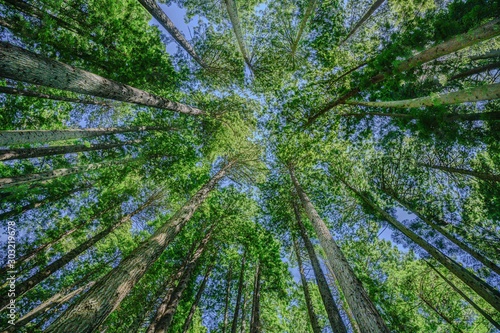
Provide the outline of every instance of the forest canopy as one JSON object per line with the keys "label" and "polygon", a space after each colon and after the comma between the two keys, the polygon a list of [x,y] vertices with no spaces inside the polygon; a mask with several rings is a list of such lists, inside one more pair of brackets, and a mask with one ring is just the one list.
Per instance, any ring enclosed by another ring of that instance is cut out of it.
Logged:
{"label": "forest canopy", "polygon": [[496,0],[161,0],[0,0],[0,309],[0,332],[276,333],[500,332],[500,2]]}

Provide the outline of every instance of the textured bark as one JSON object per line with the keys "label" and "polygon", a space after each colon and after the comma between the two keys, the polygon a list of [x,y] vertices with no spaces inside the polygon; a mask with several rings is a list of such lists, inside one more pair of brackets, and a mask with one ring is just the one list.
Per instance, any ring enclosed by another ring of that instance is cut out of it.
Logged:
{"label": "textured bark", "polygon": [[118,134],[131,132],[154,131],[165,131],[174,130],[173,128],[161,126],[136,126],[138,127],[106,128],[67,129],[61,130],[10,130],[0,131],[0,146],[6,146],[22,144],[43,143],[55,141],[74,139],[87,138],[113,134]]}
{"label": "textured bark", "polygon": [[242,261],[241,265],[239,278],[238,283],[238,288],[236,302],[234,311],[232,324],[231,329],[231,333],[237,333],[237,328],[239,311],[240,307],[242,294],[243,292],[244,278],[245,266],[246,256],[246,252],[244,252],[242,257]]}
{"label": "textured bark", "polygon": [[11,79],[79,93],[94,96],[168,110],[193,115],[202,115],[206,113],[199,109],[183,104],[171,101],[165,98],[151,94],[147,92],[97,75],[68,65],[61,62],[49,59],[5,42],[0,42],[0,76]]}
{"label": "textured bark", "polygon": [[261,333],[262,327],[260,316],[260,300],[261,278],[261,264],[259,261],[256,266],[256,270],[255,274],[253,294],[252,310],[250,328],[250,333]]}
{"label": "textured bark", "polygon": [[[131,218],[151,205],[161,197],[161,192],[152,195],[147,200],[131,213],[125,215],[116,223],[101,231],[76,247],[34,274],[33,276],[16,285],[16,297],[20,297],[46,279],[52,275],[71,261],[83,253],[112,232],[131,220]],[[9,303],[9,299],[5,299],[0,302],[0,308],[2,309]],[[6,294],[5,290],[2,294]]]}
{"label": "textured bark", "polygon": [[247,300],[247,294],[248,293],[244,292],[243,297],[242,311],[241,316],[241,320],[240,333],[245,333],[246,331],[246,318]]}
{"label": "textured bark", "polygon": [[427,106],[458,104],[468,102],[474,102],[487,100],[500,99],[500,83],[476,87],[471,89],[465,90],[433,96],[428,96],[419,98],[395,101],[369,102],[349,100],[345,102],[345,104],[352,105],[356,105],[372,107],[401,108],[417,108]]}
{"label": "textured bark", "polygon": [[204,201],[230,168],[234,165],[235,161],[230,161],[215,175],[181,208],[147,240],[138,247],[114,269],[101,279],[76,303],[71,306],[45,330],[49,333],[63,333],[70,332],[89,333],[95,330],[121,302],[147,270],[160,256],[171,241],[181,230],[197,209]]}
{"label": "textured bark", "polygon": [[[213,232],[213,225],[204,237],[186,265],[181,277],[170,295],[164,299],[157,312],[153,321],[154,325],[154,333],[168,333],[178,305],[195,269],[198,261],[204,252],[211,237]],[[150,332],[149,328],[147,332]]]}
{"label": "textured bark", "polygon": [[497,322],[486,312],[470,298],[464,293],[452,282],[448,279],[437,269],[431,264],[427,261],[426,262],[444,281],[465,300],[478,312],[486,319],[495,327],[500,330],[500,323]]}
{"label": "textured bark", "polygon": [[471,248],[441,226],[425,216],[420,209],[416,208],[404,199],[400,198],[394,190],[390,188],[385,188],[382,190],[390,196],[404,207],[416,215],[416,216],[430,227],[442,235],[461,249],[473,257],[487,267],[499,275],[500,275],[500,269],[497,265],[487,258],[480,253]]}
{"label": "textured bark", "polygon": [[294,201],[292,204],[296,220],[299,227],[300,234],[303,241],[309,257],[320,293],[332,330],[337,333],[347,333],[347,328],[343,322],[339,311],[320,265],[319,261],[314,250],[313,245],[308,236],[304,224],[303,224],[297,204]]}
{"label": "textured bark", "polygon": [[81,104],[102,106],[104,107],[113,108],[113,105],[109,103],[94,100],[73,98],[53,95],[41,93],[33,91],[19,89],[10,87],[0,86],[0,93],[30,97],[62,101]]}
{"label": "textured bark", "polygon": [[[500,35],[500,19],[495,19],[487,23],[469,31],[469,32],[455,36],[449,40],[430,48],[415,55],[402,62],[387,73],[380,73],[374,76],[369,80],[372,85],[383,81],[393,73],[400,73],[411,69],[430,61],[478,43]],[[317,118],[324,114],[337,105],[343,104],[350,98],[356,95],[361,91],[361,87],[358,86],[344,93],[339,97],[323,106],[318,111],[308,118],[306,126],[310,126]]]}
{"label": "textured bark", "polygon": [[321,245],[325,252],[328,260],[333,269],[348,303],[362,332],[370,333],[379,332],[389,333],[389,330],[363,287],[360,280],[356,276],[339,247],[334,240],[324,221],[320,217],[310,200],[299,184],[292,168],[289,168],[290,176],[308,217],[312,223]]}
{"label": "textured bark", "polygon": [[232,25],[233,31],[237,40],[238,45],[243,58],[249,68],[253,73],[253,69],[250,58],[247,51],[244,41],[239,18],[237,11],[237,7],[234,0],[224,0],[225,6],[230,20]]}
{"label": "textured bark", "polygon": [[438,165],[432,165],[423,163],[419,163],[419,165],[429,168],[435,169],[443,171],[450,173],[456,173],[475,177],[480,179],[489,181],[500,182],[500,175],[483,173],[470,170],[463,169],[451,167],[442,166]]}
{"label": "textured bark", "polygon": [[[306,302],[306,306],[308,313],[309,318],[313,333],[321,333],[321,328],[319,325],[317,317],[315,313],[307,281],[305,275],[298,243],[294,237],[294,247],[297,259],[300,276],[303,289],[304,297]],[[333,332],[337,332],[334,329]]]}
{"label": "textured bark", "polygon": [[230,265],[228,271],[226,278],[226,282],[225,301],[224,315],[223,320],[222,333],[226,333],[228,324],[229,310],[230,295],[231,291],[232,271],[232,265]]}
{"label": "textured bark", "polygon": [[86,145],[76,145],[56,146],[25,148],[0,150],[0,161],[41,157],[81,152],[103,150],[107,150],[118,147],[134,144],[141,141],[137,140],[135,141],[131,141],[116,143],[106,143]]}
{"label": "textured bark", "polygon": [[492,69],[496,69],[500,68],[500,62],[495,62],[497,63],[492,63],[487,65],[476,67],[471,69],[455,75],[450,78],[450,80],[454,80],[463,78],[468,77],[472,75],[478,74]]}
{"label": "textured bark", "polygon": [[214,266],[213,265],[208,268],[200,285],[194,300],[191,306],[188,314],[183,325],[182,331],[183,333],[187,333],[189,329],[196,310],[200,301],[205,288],[209,277]]}
{"label": "textured bark", "polygon": [[341,45],[347,41],[350,37],[356,33],[356,32],[369,18],[384,2],[386,0],[376,0],[370,7],[362,17],[355,25],[350,31],[343,41],[339,44]]}
{"label": "textured bark", "polygon": [[44,172],[13,177],[4,178],[0,178],[0,189],[4,188],[8,188],[25,184],[35,182],[44,182],[53,179],[86,172],[98,169],[104,166],[112,165],[116,165],[123,164],[129,161],[128,159],[126,160],[121,160],[109,162],[97,163],[90,164],[82,166],[78,166],[70,168],[65,168]]}
{"label": "textured bark", "polygon": [[207,66],[197,54],[192,46],[185,38],[182,33],[178,30],[170,19],[165,13],[158,5],[155,0],[138,0],[145,9],[160,23],[177,42],[181,47],[185,49],[190,56],[201,66],[204,68],[207,68]]}
{"label": "textured bark", "polygon": [[475,275],[438,250],[397,220],[371,200],[367,196],[356,189],[342,179],[339,180],[343,183],[364,202],[371,207],[390,224],[422,248],[449,270],[458,278],[461,280],[498,311],[500,311],[500,292],[489,285],[480,279]]}

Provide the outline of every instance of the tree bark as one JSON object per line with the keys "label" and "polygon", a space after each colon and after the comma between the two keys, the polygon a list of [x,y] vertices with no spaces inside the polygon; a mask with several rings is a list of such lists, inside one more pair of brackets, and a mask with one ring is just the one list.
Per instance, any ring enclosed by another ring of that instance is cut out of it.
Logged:
{"label": "tree bark", "polygon": [[[411,69],[430,61],[478,43],[500,35],[500,19],[495,19],[466,33],[454,36],[449,40],[430,48],[415,55],[400,63],[388,73],[382,72],[374,76],[370,80],[371,84],[375,84],[383,81],[392,73],[400,73]],[[323,106],[318,111],[308,118],[306,126],[310,126],[317,118],[324,114],[337,105],[343,104],[350,98],[356,95],[361,91],[361,87],[358,86],[344,93],[339,97]]]}
{"label": "tree bark", "polygon": [[242,307],[241,320],[240,333],[245,333],[246,329],[246,314],[247,298],[247,294],[244,290],[243,297],[243,302]]}
{"label": "tree bark", "polygon": [[[466,114],[448,114],[440,116],[436,116],[435,119],[436,122],[440,120],[451,122],[454,121],[496,121],[500,120],[500,112],[493,111],[493,112],[476,113]],[[401,118],[411,120],[416,119],[420,119],[421,117],[416,115],[408,114],[394,113],[372,112],[365,112],[361,113],[341,113],[336,115],[343,117],[353,117],[376,116],[394,118]]]}
{"label": "tree bark", "polygon": [[147,92],[97,75],[36,54],[5,42],[0,42],[0,76],[11,79],[54,88],[71,91],[78,93],[131,103],[168,110],[191,115],[202,115],[206,113],[199,109],[183,104],[171,101],[165,98],[151,94]]}
{"label": "tree bark", "polygon": [[82,99],[53,95],[41,93],[33,91],[26,90],[22,90],[15,88],[3,86],[0,86],[0,93],[30,97],[54,100],[81,104],[102,106],[104,107],[113,108],[114,106],[112,104],[100,101],[86,99]]}
{"label": "tree bark", "polygon": [[254,283],[252,310],[250,328],[250,333],[261,333],[262,327],[260,317],[260,300],[261,278],[261,264],[259,260],[256,266],[256,270]]}
{"label": "tree bark", "polygon": [[496,69],[500,68],[500,62],[495,62],[497,63],[493,63],[482,66],[476,67],[471,69],[455,75],[450,78],[450,81],[471,76],[472,75],[482,73],[489,70],[494,69]]}
{"label": "tree bark", "polygon": [[362,17],[355,25],[350,31],[343,41],[338,45],[340,46],[346,42],[350,37],[356,33],[356,32],[377,9],[383,4],[385,0],[376,0],[370,7]]}
{"label": "tree bark", "polygon": [[223,320],[222,333],[226,333],[228,324],[229,309],[230,295],[231,291],[232,271],[232,264],[230,264],[226,278],[226,282],[225,301],[224,315]]}
{"label": "tree bark", "polygon": [[483,173],[470,170],[463,169],[451,167],[442,166],[438,165],[434,165],[422,163],[418,163],[418,165],[447,172],[450,173],[456,173],[464,175],[473,176],[473,177],[488,181],[500,182],[500,175]]}
{"label": "tree bark", "polygon": [[232,25],[233,31],[236,37],[239,48],[243,58],[249,68],[253,73],[253,69],[250,58],[247,52],[244,41],[239,18],[236,4],[234,0],[224,0],[227,12]]}
{"label": "tree bark", "polygon": [[112,134],[118,134],[131,132],[154,131],[166,131],[173,130],[173,127],[157,126],[135,126],[137,127],[99,128],[73,129],[55,130],[10,130],[0,131],[0,146],[5,146],[48,142],[55,141],[86,138],[94,137]]}
{"label": "tree bark", "polygon": [[333,332],[343,333],[347,333],[347,328],[343,322],[339,311],[320,265],[319,261],[314,250],[313,245],[308,236],[304,224],[303,224],[297,204],[294,201],[292,204],[296,220],[299,227],[299,231],[309,257],[324,306]]}
{"label": "tree bark", "polygon": [[416,208],[404,199],[400,198],[392,188],[386,188],[382,190],[397,202],[410,211],[416,215],[416,216],[430,227],[435,230],[457,246],[487,267],[499,275],[500,275],[500,268],[494,263],[480,253],[471,248],[445,229],[425,216],[418,208]]}
{"label": "tree bark", "polygon": [[[32,289],[47,278],[52,275],[71,261],[83,253],[112,232],[131,220],[131,218],[151,205],[162,196],[162,192],[158,192],[149,197],[145,202],[132,212],[123,216],[118,222],[101,231],[89,239],[79,245],[64,255],[36,273],[31,277],[16,286],[16,297],[19,298],[27,292]],[[4,307],[8,305],[10,299],[5,299],[0,302],[0,309],[4,309]],[[2,291],[2,295],[6,293],[6,291]]]}
{"label": "tree bark", "polygon": [[461,280],[498,311],[500,311],[500,292],[495,289],[480,279],[475,275],[438,250],[401,223],[372,201],[365,195],[350,185],[342,179],[338,178],[341,182],[360,198],[364,202],[371,207],[390,224],[422,248],[449,270],[457,277]]}
{"label": "tree bark", "polygon": [[187,316],[183,325],[182,331],[183,333],[187,333],[189,329],[196,310],[200,301],[205,288],[208,281],[208,279],[214,266],[212,264],[207,270],[201,283],[198,290],[194,300],[190,308],[190,310]]}
{"label": "tree bark", "polygon": [[446,321],[453,329],[453,330],[458,332],[463,333],[463,331],[455,326],[451,320],[443,313],[438,309],[430,303],[430,301],[426,299],[423,295],[419,294],[417,296],[432,310],[440,317]]}
{"label": "tree bark", "polygon": [[242,258],[241,266],[238,284],[238,288],[236,302],[234,311],[232,324],[231,329],[231,333],[237,333],[237,328],[239,311],[240,307],[241,299],[243,291],[244,278],[245,266],[246,256],[246,252],[244,252]]}
{"label": "tree bark", "polygon": [[475,60],[487,59],[492,58],[500,57],[500,49],[496,49],[498,50],[493,50],[485,54],[475,56],[471,56],[469,59],[474,61]]}
{"label": "tree bark", "polygon": [[474,102],[487,100],[500,99],[500,83],[476,87],[471,89],[465,90],[433,96],[428,96],[419,98],[395,101],[370,102],[349,100],[345,102],[345,104],[352,105],[357,105],[371,107],[400,108],[418,108],[426,106],[432,106],[458,104],[468,102]]}
{"label": "tree bark", "polygon": [[325,223],[321,218],[308,197],[301,187],[294,173],[293,169],[289,166],[289,171],[293,184],[309,218],[318,236],[320,243],[326,254],[328,260],[333,269],[348,303],[362,332],[371,333],[380,332],[389,333],[389,330],[363,287],[360,280],[357,278],[344,255],[332,237]]}
{"label": "tree bark", "polygon": [[160,256],[171,241],[181,230],[197,209],[204,201],[230,168],[237,162],[231,160],[215,175],[181,208],[161,227],[148,239],[144,242],[107,275],[99,280],[79,301],[71,306],[46,329],[46,333],[63,333],[68,332],[91,333],[98,327],[121,302],[140,278],[144,275],[147,270]]}
{"label": "tree bark", "polygon": [[121,147],[125,145],[131,145],[140,142],[138,139],[134,141],[130,141],[117,143],[103,143],[87,145],[70,145],[60,146],[38,147],[30,148],[8,149],[0,150],[0,161],[41,157],[56,155],[61,155],[73,153],[102,150],[107,150],[118,147]]}
{"label": "tree bark", "polygon": [[[296,254],[301,281],[305,300],[309,318],[313,333],[321,333],[321,328],[319,325],[317,317],[315,313],[307,281],[305,275],[298,243],[294,236],[294,247]],[[333,332],[337,332],[334,329]]]}
{"label": "tree bark", "polygon": [[464,293],[452,282],[443,275],[440,271],[427,261],[426,262],[444,281],[465,300],[478,312],[486,319],[495,327],[500,330],[500,323],[497,322],[486,312],[470,298]]}
{"label": "tree bark", "polygon": [[315,9],[317,4],[317,0],[309,0],[304,14],[300,22],[298,31],[296,36],[292,43],[291,47],[291,51],[292,57],[294,57],[299,43],[301,39],[306,26],[307,22],[312,15]]}
{"label": "tree bark", "polygon": [[206,68],[208,67],[203,61],[196,53],[194,49],[191,44],[187,41],[181,32],[176,28],[174,24],[161,8],[158,5],[155,0],[138,0],[145,9],[160,23],[177,42],[201,67]]}

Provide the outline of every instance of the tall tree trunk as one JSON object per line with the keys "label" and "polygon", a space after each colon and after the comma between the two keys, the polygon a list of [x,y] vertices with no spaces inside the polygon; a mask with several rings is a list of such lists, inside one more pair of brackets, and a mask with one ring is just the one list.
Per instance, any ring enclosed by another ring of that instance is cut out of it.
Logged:
{"label": "tall tree trunk", "polygon": [[[118,223],[112,225],[103,230],[65,254],[61,257],[39,271],[31,277],[16,286],[16,297],[20,297],[63,267],[68,263],[83,253],[112,232],[126,223],[130,221],[132,217],[139,213],[151,205],[162,196],[162,192],[157,192],[151,196],[142,204],[132,212],[123,216]],[[0,308],[2,309],[9,303],[9,299],[5,299],[0,302]],[[2,291],[2,295],[6,293],[6,291]]]}
{"label": "tall tree trunk", "polygon": [[185,38],[182,33],[178,30],[170,19],[165,13],[158,5],[155,0],[138,0],[145,9],[160,23],[177,42],[182,48],[184,48],[187,52],[201,67],[206,68],[208,67],[203,61],[196,53],[193,47]]}
{"label": "tall tree trunk", "polygon": [[240,307],[241,299],[243,291],[244,279],[245,266],[246,256],[246,250],[243,254],[242,259],[240,273],[238,283],[238,288],[236,302],[234,311],[232,324],[231,329],[231,333],[237,333],[237,328],[239,311]]}
{"label": "tall tree trunk", "polygon": [[12,187],[34,182],[44,182],[53,179],[86,172],[98,169],[104,166],[124,164],[130,160],[128,159],[125,160],[120,160],[100,163],[96,163],[80,166],[69,168],[64,168],[38,173],[19,176],[14,177],[0,178],[0,189]]}
{"label": "tall tree trunk", "polygon": [[500,269],[497,265],[477,251],[471,248],[445,229],[430,219],[425,216],[420,210],[410,203],[403,199],[391,188],[387,188],[382,189],[383,191],[404,207],[416,215],[416,216],[430,227],[440,233],[450,241],[456,245],[461,249],[473,257],[487,267],[499,275],[500,275]]}
{"label": "tall tree trunk", "polygon": [[224,0],[224,1],[229,18],[230,19],[234,34],[235,34],[240,51],[245,62],[251,71],[253,72],[253,68],[251,62],[251,61],[244,43],[243,35],[235,1],[233,0]]}
{"label": "tall tree trunk", "polygon": [[496,49],[498,50],[493,50],[484,54],[475,56],[471,56],[469,59],[474,61],[475,60],[487,59],[500,57],[500,49]]}
{"label": "tall tree trunk", "polygon": [[256,265],[256,270],[254,282],[252,310],[250,328],[250,333],[261,333],[262,327],[260,317],[260,300],[261,278],[261,264],[259,260]]}
{"label": "tall tree trunk", "polygon": [[296,220],[299,227],[300,234],[308,254],[311,263],[322,300],[333,332],[343,333],[347,333],[347,328],[343,322],[339,311],[320,265],[319,261],[314,250],[313,245],[308,236],[304,225],[303,225],[299,210],[296,203],[292,203]]}
{"label": "tall tree trunk", "polygon": [[343,183],[364,202],[371,207],[390,224],[426,251],[433,257],[478,294],[498,311],[500,311],[500,292],[495,289],[480,279],[475,275],[438,250],[408,228],[394,218],[365,195],[353,187],[344,180],[340,178],[337,178]]}
{"label": "tall tree trunk", "polygon": [[[500,35],[500,19],[495,19],[463,34],[457,35],[446,41],[419,53],[398,64],[392,71],[394,74],[406,71],[443,56],[449,54],[478,43]],[[350,98],[356,95],[361,91],[361,87],[358,86],[344,93],[335,100],[329,102],[308,118],[306,126],[310,126],[318,117],[324,114],[337,105],[343,104]],[[384,81],[389,75],[385,73],[380,73],[369,79],[371,84],[375,84]]]}
{"label": "tall tree trunk", "polygon": [[483,173],[470,170],[463,169],[451,167],[442,166],[438,165],[434,165],[423,163],[418,163],[418,165],[443,171],[450,173],[456,173],[475,177],[480,179],[489,181],[500,182],[500,175]]}
{"label": "tall tree trunk", "polygon": [[186,288],[191,278],[191,276],[197,265],[198,261],[205,250],[209,241],[211,238],[215,224],[213,224],[209,231],[208,231],[191,257],[181,277],[169,297],[164,299],[153,321],[154,323],[154,333],[167,333],[172,323],[177,307]]}
{"label": "tall tree trunk", "polygon": [[232,271],[232,264],[230,264],[227,274],[226,279],[225,303],[223,322],[222,331],[222,333],[226,333],[228,325],[229,309],[230,295],[231,291]]}
{"label": "tall tree trunk", "polygon": [[328,228],[325,223],[321,218],[308,197],[299,184],[292,168],[290,166],[289,171],[292,181],[304,207],[307,215],[312,223],[317,234],[321,245],[325,252],[328,260],[333,269],[348,303],[362,332],[380,332],[389,333],[389,330],[363,287],[360,280],[357,278],[341,250],[334,240]]}
{"label": "tall tree trunk", "polygon": [[[313,332],[314,333],[321,333],[321,328],[319,325],[317,317],[315,313],[307,281],[305,275],[298,243],[294,236],[294,247],[296,254],[301,281],[308,314]],[[333,332],[337,332],[334,329]]]}
{"label": "tall tree trunk", "polygon": [[464,293],[451,281],[444,276],[440,271],[427,261],[426,262],[444,281],[465,300],[478,312],[486,319],[495,327],[499,330],[500,330],[500,323],[497,322],[485,311],[470,298]]}
{"label": "tall tree trunk", "polygon": [[171,101],[165,98],[151,94],[147,92],[97,75],[68,65],[61,62],[49,59],[5,42],[0,42],[0,76],[11,79],[54,88],[71,91],[78,93],[121,101],[183,113],[191,115],[202,115],[206,113],[199,109],[183,104]]}
{"label": "tall tree trunk", "polygon": [[446,321],[453,329],[453,331],[460,332],[458,333],[463,333],[463,331],[454,325],[454,324],[450,318],[449,318],[437,308],[428,300],[422,295],[420,294],[417,295],[427,306],[428,307],[440,317]]}
{"label": "tall tree trunk", "polygon": [[296,37],[294,39],[291,46],[291,51],[292,57],[294,57],[299,43],[301,39],[306,26],[307,22],[312,15],[317,5],[317,0],[309,0],[306,7],[305,12],[300,22]]}
{"label": "tall tree trunk", "polygon": [[70,145],[60,146],[38,147],[30,148],[8,149],[0,149],[0,161],[41,157],[56,155],[61,155],[65,154],[101,150],[106,150],[127,145],[131,145],[140,142],[138,139],[134,141],[130,141],[117,143],[103,143],[87,145]]}
{"label": "tall tree trunk", "polygon": [[98,281],[79,301],[71,306],[46,329],[46,333],[61,333],[70,332],[89,333],[95,330],[121,302],[147,270],[160,256],[171,241],[181,230],[197,209],[204,201],[227,172],[236,162],[234,160],[229,162],[216,174],[181,208],[147,240],[137,248],[109,273]]}
{"label": "tall tree trunk", "polygon": [[241,316],[241,320],[240,333],[245,333],[246,329],[246,318],[247,300],[247,294],[244,288],[243,296],[243,300]]}
{"label": "tall tree trunk", "polygon": [[0,131],[0,146],[5,146],[48,142],[55,141],[86,138],[101,136],[113,134],[118,134],[131,132],[154,131],[164,131],[175,130],[171,127],[157,126],[135,126],[137,127],[107,128],[97,128],[75,129],[53,130],[10,130]]}
{"label": "tall tree trunk", "polygon": [[183,325],[182,331],[183,333],[187,333],[189,329],[196,310],[201,299],[201,297],[203,293],[214,265],[211,265],[211,266],[207,268],[206,272],[202,281],[200,285],[194,300],[191,306],[188,314]]}
{"label": "tall tree trunk", "polygon": [[350,31],[343,41],[339,44],[339,46],[346,42],[350,37],[356,33],[356,32],[377,9],[383,4],[385,0],[376,0],[361,18]]}
{"label": "tall tree trunk", "polygon": [[450,81],[471,76],[472,75],[482,73],[489,70],[493,69],[497,69],[500,68],[500,62],[497,62],[489,64],[482,66],[476,67],[471,69],[455,75],[450,78]]}
{"label": "tall tree trunk", "polygon": [[349,100],[345,102],[345,104],[352,105],[356,105],[372,107],[401,108],[417,108],[425,106],[445,105],[454,104],[458,104],[466,102],[474,102],[486,100],[499,99],[500,97],[500,83],[482,86],[481,86],[465,90],[433,96],[428,96],[419,98],[395,101],[371,102]]}
{"label": "tall tree trunk", "polygon": [[[447,114],[434,117],[436,122],[441,120],[449,122],[456,121],[495,121],[500,120],[500,112],[493,111],[493,112],[474,113],[468,114]],[[410,120],[417,119],[421,118],[421,116],[410,114],[393,113],[373,112],[364,112],[362,113],[344,113],[338,114],[338,116],[345,117],[356,117],[373,116],[377,116],[393,118],[401,118]]]}
{"label": "tall tree trunk", "polygon": [[33,91],[25,90],[9,87],[4,86],[0,86],[0,93],[24,96],[61,101],[81,104],[102,106],[104,107],[113,108],[113,105],[105,102],[93,100],[85,99],[81,99],[61,96],[51,95]]}

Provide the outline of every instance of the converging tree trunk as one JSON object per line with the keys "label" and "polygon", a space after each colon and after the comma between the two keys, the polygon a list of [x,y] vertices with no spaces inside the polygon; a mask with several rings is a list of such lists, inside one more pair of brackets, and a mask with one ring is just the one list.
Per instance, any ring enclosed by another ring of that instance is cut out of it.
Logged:
{"label": "converging tree trunk", "polygon": [[345,38],[340,44],[341,45],[345,43],[350,37],[356,33],[356,32],[370,17],[384,2],[386,0],[376,0],[370,7],[357,23],[353,27]]}
{"label": "converging tree trunk", "polygon": [[310,260],[323,303],[333,332],[343,333],[347,333],[347,329],[341,318],[340,312],[334,299],[315,252],[313,245],[308,236],[304,225],[303,225],[299,210],[296,203],[292,203],[296,220],[299,227],[299,231]]}
{"label": "converging tree trunk", "polygon": [[233,317],[231,329],[231,333],[237,333],[237,330],[238,318],[243,290],[244,282],[245,264],[246,256],[246,252],[244,252],[242,256],[242,259],[240,271],[238,283],[238,288],[235,307]]}
{"label": "converging tree trunk", "polygon": [[134,103],[140,105],[158,108],[191,115],[202,115],[206,113],[199,109],[183,104],[171,101],[165,98],[151,94],[147,92],[100,76],[68,65],[61,62],[49,59],[5,42],[0,42],[0,77],[46,86],[63,90],[125,102]]}
{"label": "converging tree trunk", "polygon": [[306,8],[302,18],[300,22],[298,30],[296,35],[292,42],[291,49],[291,53],[293,58],[296,54],[297,48],[302,37],[307,23],[309,19],[312,15],[317,5],[317,0],[309,0]]}
{"label": "converging tree trunk", "polygon": [[328,260],[333,269],[348,303],[362,332],[380,332],[389,333],[389,330],[363,287],[360,280],[357,278],[341,250],[332,237],[330,232],[324,221],[320,217],[310,200],[298,182],[293,169],[289,167],[290,176],[308,217],[312,223],[319,239],[320,243],[326,254]]}
{"label": "converging tree trunk", "polygon": [[397,220],[371,200],[370,198],[353,187],[344,180],[340,178],[338,178],[341,182],[361,199],[365,203],[371,207],[390,224],[422,248],[455,275],[498,311],[500,311],[500,292],[480,279],[475,275],[438,250]]}
{"label": "converging tree trunk", "polygon": [[345,104],[352,105],[356,105],[372,107],[403,108],[417,108],[427,106],[447,105],[452,104],[458,104],[466,102],[474,102],[486,100],[499,99],[500,97],[500,83],[476,87],[471,89],[465,90],[433,96],[428,96],[419,98],[395,101],[371,102],[358,101],[350,100],[345,102]]}
{"label": "converging tree trunk", "polygon": [[260,316],[260,300],[261,278],[261,265],[260,261],[256,263],[256,269],[254,281],[253,296],[252,310],[250,328],[250,333],[261,333],[262,327]]}
{"label": "converging tree trunk", "polygon": [[226,277],[226,284],[224,308],[224,315],[223,320],[222,333],[226,333],[228,325],[229,315],[229,307],[231,292],[232,272],[232,264],[230,264]]}
{"label": "converging tree trunk", "polygon": [[301,281],[308,314],[313,333],[321,333],[321,328],[319,325],[317,317],[314,310],[308,285],[305,275],[298,243],[294,237],[294,247],[296,254]]}
{"label": "converging tree trunk", "polygon": [[229,18],[231,22],[232,26],[240,51],[245,62],[251,71],[253,72],[253,67],[244,42],[243,35],[239,18],[236,4],[234,0],[224,0],[224,1]]}
{"label": "converging tree trunk", "polygon": [[500,62],[495,62],[497,63],[493,63],[482,66],[476,67],[450,77],[450,81],[453,80],[464,78],[477,74],[485,72],[489,70],[496,69],[500,68]]}
{"label": "converging tree trunk", "polygon": [[425,167],[439,170],[444,171],[450,173],[457,173],[459,174],[471,176],[480,179],[489,181],[500,182],[500,175],[483,173],[471,170],[449,167],[438,165],[434,165],[423,163],[417,163],[420,165]]}
{"label": "converging tree trunk", "polygon": [[229,162],[218,172],[182,207],[162,226],[147,240],[138,247],[109,273],[98,281],[85,295],[69,308],[47,328],[46,332],[55,333],[75,332],[84,333],[93,332],[121,302],[147,270],[160,256],[171,241],[182,229],[194,213],[228,171],[236,162],[234,160]]}
{"label": "converging tree trunk", "polygon": [[198,289],[197,293],[193,302],[190,308],[188,315],[185,320],[184,325],[183,323],[182,333],[188,333],[193,318],[206,286],[209,277],[214,266],[215,265],[210,265],[207,269],[203,279]]}

